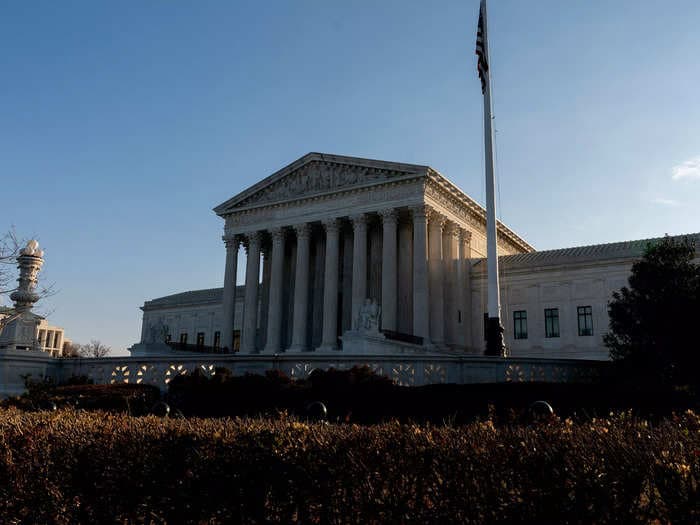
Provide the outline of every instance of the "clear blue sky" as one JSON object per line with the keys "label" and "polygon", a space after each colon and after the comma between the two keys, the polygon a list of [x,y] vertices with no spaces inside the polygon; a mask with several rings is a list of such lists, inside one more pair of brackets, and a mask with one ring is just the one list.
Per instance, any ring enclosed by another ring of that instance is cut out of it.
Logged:
{"label": "clear blue sky", "polygon": [[[290,0],[286,2],[179,1],[125,2],[63,1],[2,2],[0,10],[0,157],[4,230],[14,224],[20,236],[37,236],[46,252],[44,278],[60,291],[41,307],[79,343],[95,337],[121,351],[138,339],[143,301],[183,290],[221,286],[224,266],[222,222],[210,209],[310,150],[431,165],[483,203],[482,101],[473,52],[479,1],[367,1],[339,2]],[[489,9],[491,58],[494,83],[500,218],[538,249],[544,249],[700,231],[700,3],[696,0],[616,1],[494,0]]]}

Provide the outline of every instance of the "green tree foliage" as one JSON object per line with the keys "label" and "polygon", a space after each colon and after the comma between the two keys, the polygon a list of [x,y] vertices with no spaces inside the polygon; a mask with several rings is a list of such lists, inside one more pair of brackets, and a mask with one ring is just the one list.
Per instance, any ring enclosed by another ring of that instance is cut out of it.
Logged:
{"label": "green tree foliage", "polygon": [[628,286],[615,293],[609,305],[610,332],[603,337],[612,359],[621,364],[625,372],[635,379],[654,380],[673,385],[698,385],[700,358],[697,327],[700,320],[700,266],[694,263],[695,248],[692,242],[686,238],[680,241],[666,236],[661,242],[648,245],[643,258],[633,265]]}

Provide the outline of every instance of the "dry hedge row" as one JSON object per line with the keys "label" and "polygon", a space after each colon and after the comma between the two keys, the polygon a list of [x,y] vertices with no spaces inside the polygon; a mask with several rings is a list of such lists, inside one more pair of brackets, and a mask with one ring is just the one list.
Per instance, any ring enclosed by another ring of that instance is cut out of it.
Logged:
{"label": "dry hedge row", "polygon": [[25,413],[12,409],[0,411],[0,522],[5,523],[593,523],[699,522],[700,418],[692,412],[654,426],[623,415],[582,424],[560,421],[538,426],[495,426],[489,421],[458,427],[404,425],[389,423],[372,426],[311,424],[289,419],[199,419],[175,420],[82,412]]}

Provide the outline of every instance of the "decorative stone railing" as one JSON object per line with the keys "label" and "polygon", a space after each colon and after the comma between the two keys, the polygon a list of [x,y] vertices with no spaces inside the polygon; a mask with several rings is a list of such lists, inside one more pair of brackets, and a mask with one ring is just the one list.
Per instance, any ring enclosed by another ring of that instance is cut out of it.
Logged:
{"label": "decorative stone railing", "polygon": [[213,376],[218,368],[226,368],[236,375],[248,373],[261,374],[269,370],[279,370],[294,379],[306,379],[313,370],[334,368],[340,370],[363,365],[403,386],[415,386],[440,383],[560,382],[592,382],[600,373],[607,363],[591,361],[537,359],[509,359],[474,357],[393,356],[389,357],[303,354],[291,356],[284,355],[220,356],[157,357],[90,359],[78,359],[65,362],[61,375],[65,379],[71,376],[86,375],[98,383],[123,383],[152,384],[164,389],[173,378],[181,374],[192,374],[197,370],[206,376]]}
{"label": "decorative stone railing", "polygon": [[218,368],[226,368],[235,375],[262,374],[269,370],[278,370],[294,379],[307,378],[314,369],[344,369],[365,365],[377,373],[388,377],[400,385],[415,386],[444,383],[565,382],[591,382],[608,368],[608,362],[558,359],[512,358],[507,359],[464,356],[433,356],[411,355],[381,356],[334,354],[256,355],[183,355],[95,358],[56,359],[39,352],[14,351],[0,353],[0,396],[15,395],[24,391],[22,375],[30,374],[34,377],[50,376],[59,381],[75,376],[86,376],[99,384],[122,383],[155,385],[164,390],[173,378],[182,374],[191,374],[198,370],[206,376],[213,376]]}

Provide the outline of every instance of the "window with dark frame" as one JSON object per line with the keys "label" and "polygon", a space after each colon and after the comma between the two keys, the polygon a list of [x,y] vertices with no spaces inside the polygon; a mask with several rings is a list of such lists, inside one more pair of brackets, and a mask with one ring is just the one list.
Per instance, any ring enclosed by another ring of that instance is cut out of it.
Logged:
{"label": "window with dark frame", "polygon": [[593,327],[592,306],[577,306],[578,322],[578,336],[593,336]]}
{"label": "window with dark frame", "polygon": [[196,343],[197,347],[203,347],[204,345],[205,333],[203,332],[198,332],[196,336]]}
{"label": "window with dark frame", "polygon": [[560,337],[559,319],[559,315],[558,308],[549,308],[544,310],[545,314],[545,338],[551,338]]}
{"label": "window with dark frame", "polygon": [[487,339],[488,327],[488,313],[484,313],[484,321],[483,325],[484,331],[484,341],[488,340]]}
{"label": "window with dark frame", "polygon": [[520,311],[514,311],[513,315],[514,317],[514,339],[528,339],[527,324],[527,312],[523,310]]}
{"label": "window with dark frame", "polygon": [[181,333],[180,336],[180,344],[186,345],[187,344],[188,334],[186,333]]}
{"label": "window with dark frame", "polygon": [[219,348],[221,343],[220,339],[220,331],[215,331],[214,334],[214,339],[213,344],[214,348]]}

